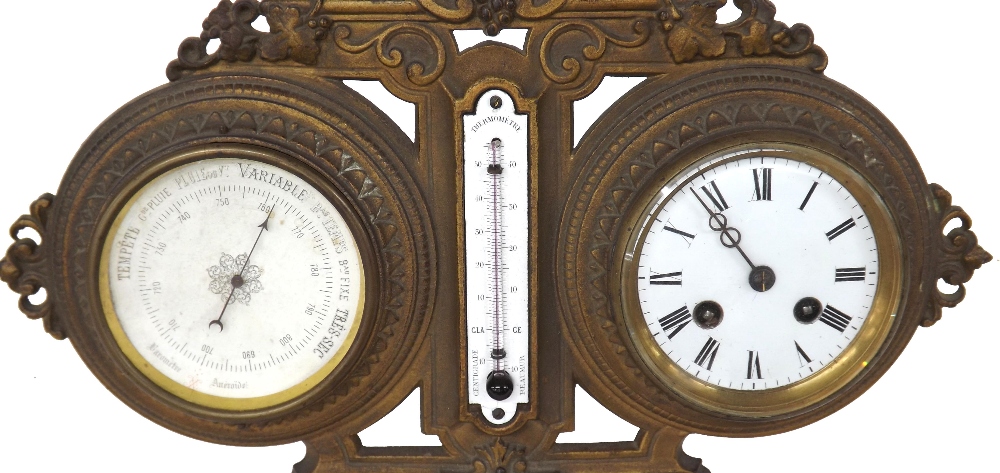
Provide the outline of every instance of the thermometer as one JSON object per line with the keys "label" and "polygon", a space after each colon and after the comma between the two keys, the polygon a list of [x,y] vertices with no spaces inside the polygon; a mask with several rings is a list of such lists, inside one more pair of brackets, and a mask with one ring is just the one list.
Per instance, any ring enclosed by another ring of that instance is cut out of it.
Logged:
{"label": "thermometer", "polygon": [[467,356],[469,404],[480,404],[484,417],[490,422],[498,425],[510,422],[519,404],[528,402],[529,327],[528,226],[529,204],[527,145],[527,116],[516,114],[512,98],[501,90],[486,92],[479,100],[476,114],[465,116],[464,174],[465,178],[466,293]]}

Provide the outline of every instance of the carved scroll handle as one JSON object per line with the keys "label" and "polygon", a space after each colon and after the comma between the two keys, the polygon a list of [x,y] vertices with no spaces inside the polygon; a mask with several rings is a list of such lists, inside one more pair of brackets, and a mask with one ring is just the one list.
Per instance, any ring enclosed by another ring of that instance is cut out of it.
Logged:
{"label": "carved scroll handle", "polygon": [[[0,262],[0,280],[7,283],[12,291],[20,295],[19,304],[20,310],[31,319],[42,319],[46,332],[60,340],[66,337],[52,308],[51,297],[47,296],[45,301],[37,304],[30,301],[29,297],[38,293],[41,288],[50,285],[44,237],[50,209],[55,197],[51,194],[44,194],[30,205],[30,215],[22,215],[11,227],[10,234],[15,241],[8,249],[5,256]],[[38,242],[30,238],[19,238],[20,231],[32,228],[42,239]]]}
{"label": "carved scroll handle", "polygon": [[[932,310],[926,315],[922,325],[926,327],[932,325],[941,319],[943,307],[951,308],[957,306],[964,298],[966,293],[964,284],[972,278],[974,272],[984,264],[992,260],[992,256],[979,245],[975,233],[971,231],[972,221],[970,216],[960,207],[952,205],[952,195],[939,185],[932,183],[931,187],[936,203],[940,233],[937,255],[937,264],[934,270],[935,278],[935,286],[929,289],[932,294],[930,304]],[[939,279],[958,288],[952,293],[943,293],[937,288],[936,283]],[[944,234],[945,229],[955,218],[960,221],[961,225]]]}

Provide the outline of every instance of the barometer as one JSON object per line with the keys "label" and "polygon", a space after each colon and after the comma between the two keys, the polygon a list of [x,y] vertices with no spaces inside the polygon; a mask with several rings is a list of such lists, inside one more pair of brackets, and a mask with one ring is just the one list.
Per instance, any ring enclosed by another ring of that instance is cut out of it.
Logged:
{"label": "barometer", "polygon": [[364,309],[364,273],[358,245],[340,210],[304,177],[274,164],[282,159],[253,149],[208,147],[164,160],[165,164],[181,163],[177,167],[158,170],[132,195],[113,219],[104,245],[99,266],[101,302],[109,327],[119,347],[138,370],[163,389],[194,404],[228,410],[262,409],[299,397],[328,376],[342,360],[355,339]]}
{"label": "barometer", "polygon": [[[218,468],[192,453],[202,443],[173,448],[106,414],[117,401],[140,422],[216,445],[267,447],[302,442],[305,451],[293,468],[300,473],[395,471],[500,473],[633,471],[703,473],[726,458],[747,470],[809,470],[800,463],[821,458],[862,465],[872,453],[897,460],[898,431],[933,432],[932,413],[974,404],[977,390],[947,391],[948,379],[974,379],[985,358],[990,320],[974,310],[952,315],[974,274],[990,260],[959,203],[989,185],[978,119],[942,111],[963,99],[932,99],[923,91],[920,112],[881,111],[852,89],[827,77],[829,33],[782,21],[770,0],[442,1],[222,0],[202,6],[195,17],[177,20],[120,6],[121,21],[93,20],[107,29],[178,23],[191,37],[171,40],[169,57],[150,46],[130,58],[160,57],[168,83],[132,98],[80,87],[88,77],[59,75],[59,89],[7,88],[31,103],[5,106],[12,135],[7,202],[19,204],[0,272],[34,330],[68,342],[108,396],[81,404],[74,365],[63,362],[64,379],[22,374],[48,352],[19,326],[6,328],[11,375],[13,457],[56,468],[147,469],[163,459],[185,461],[185,469]],[[635,434],[586,444],[566,435],[601,415],[584,394],[634,429]],[[934,131],[905,134],[945,143],[921,164],[887,115],[933,122]],[[83,121],[73,107],[111,111],[68,160],[53,143]],[[617,87],[617,76],[641,77],[590,125],[578,118],[589,98]],[[895,45],[850,46],[883,64],[921,38],[900,38]],[[944,406],[892,422],[882,420],[905,399]],[[730,438],[771,437],[781,453],[755,443],[752,452],[694,435]],[[33,51],[58,50],[60,61],[91,57],[70,47],[91,42],[76,29],[71,41]],[[422,433],[419,445],[399,445],[371,433],[388,428]],[[87,70],[116,85],[134,82],[88,58]],[[29,26],[82,16],[11,12]],[[858,31],[873,23],[873,7],[859,4],[851,15]],[[965,37],[947,55],[924,55],[919,64],[939,63],[968,50]],[[920,339],[926,349],[903,353],[921,327],[944,326]],[[45,171],[66,166],[60,184],[44,190]],[[49,75],[19,70],[3,79],[42,82]],[[871,69],[864,74],[902,82],[907,73]],[[137,441],[127,446],[102,433],[117,428]],[[147,38],[120,31],[116,41],[145,46]],[[41,382],[53,383],[50,397],[27,395]],[[396,125],[399,115],[413,116],[412,131]],[[947,336],[963,339],[956,346],[938,347]],[[57,98],[61,90],[76,90],[75,100]]]}

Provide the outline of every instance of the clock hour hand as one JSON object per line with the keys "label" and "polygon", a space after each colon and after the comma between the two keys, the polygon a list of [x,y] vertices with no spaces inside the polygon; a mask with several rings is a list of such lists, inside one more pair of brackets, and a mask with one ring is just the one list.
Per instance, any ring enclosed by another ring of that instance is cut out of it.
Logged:
{"label": "clock hour hand", "polygon": [[727,248],[735,248],[751,268],[749,282],[752,288],[759,292],[765,292],[774,286],[776,279],[774,272],[769,266],[756,266],[741,247],[742,235],[738,229],[729,226],[727,217],[722,213],[713,211],[692,186],[690,189],[701,205],[709,214],[709,225],[712,230],[720,233],[720,242]]}

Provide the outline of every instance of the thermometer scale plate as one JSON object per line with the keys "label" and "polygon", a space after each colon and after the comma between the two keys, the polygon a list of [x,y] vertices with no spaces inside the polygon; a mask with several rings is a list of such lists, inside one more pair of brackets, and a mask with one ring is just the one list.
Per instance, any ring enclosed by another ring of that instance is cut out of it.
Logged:
{"label": "thermometer scale plate", "polygon": [[494,424],[505,424],[513,418],[518,405],[529,401],[529,312],[528,233],[529,213],[527,115],[516,114],[512,98],[504,92],[493,90],[482,95],[477,104],[477,114],[465,116],[464,174],[465,178],[466,293],[467,365],[469,403],[481,405],[485,419]]}

